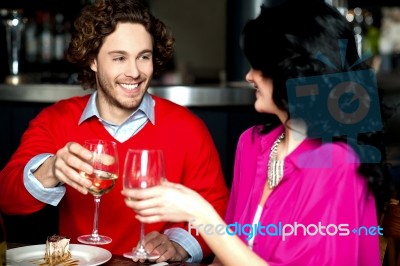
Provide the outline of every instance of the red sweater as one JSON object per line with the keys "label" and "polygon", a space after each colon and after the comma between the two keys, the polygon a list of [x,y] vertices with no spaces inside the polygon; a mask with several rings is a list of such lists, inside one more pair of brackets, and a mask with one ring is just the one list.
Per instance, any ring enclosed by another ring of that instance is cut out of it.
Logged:
{"label": "red sweater", "polygon": [[[82,96],[64,100],[44,109],[30,124],[28,129],[22,137],[21,144],[6,166],[0,173],[0,210],[8,214],[29,214],[37,211],[44,207],[45,203],[38,201],[26,190],[23,181],[23,170],[30,159],[39,154],[48,153],[54,154],[67,143],[71,141],[81,143],[86,139],[94,138],[117,141],[120,163],[123,166],[127,149],[132,148],[160,149],[164,151],[166,167],[166,176],[169,181],[183,184],[197,191],[212,204],[222,217],[225,213],[229,193],[225,184],[220,164],[220,159],[212,139],[204,123],[197,117],[185,108],[164,99],[152,96],[155,100],[155,125],[149,122],[135,135],[122,144],[114,139],[94,116],[78,126],[78,122],[90,96]],[[121,192],[123,178],[119,178],[114,188],[101,199],[99,218],[99,233],[110,236],[113,240],[111,244],[103,246],[114,254],[121,254],[132,249],[138,242],[139,234],[139,223],[134,217],[134,212],[125,205]],[[67,185],[67,191],[60,204],[60,215],[59,234],[71,237],[71,243],[76,243],[78,235],[91,233],[93,224],[94,202],[92,194],[83,195]],[[186,228],[187,223],[156,223],[145,225],[145,231],[149,232],[154,230],[162,232],[167,228],[176,227]],[[203,240],[198,236],[194,235],[202,247],[204,256],[210,255],[210,251]],[[122,167],[120,167],[120,177],[122,176]]]}

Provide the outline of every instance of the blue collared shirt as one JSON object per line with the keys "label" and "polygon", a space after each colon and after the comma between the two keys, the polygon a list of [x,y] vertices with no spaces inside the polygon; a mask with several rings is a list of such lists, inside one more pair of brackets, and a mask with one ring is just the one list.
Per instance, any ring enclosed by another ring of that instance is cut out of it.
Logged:
{"label": "blue collared shirt", "polygon": [[[120,142],[124,142],[137,133],[149,122],[155,124],[154,106],[155,102],[148,93],[145,94],[142,101],[137,110],[132,113],[122,124],[118,125],[102,119],[99,114],[96,103],[97,90],[91,96],[86,106],[78,123],[83,123],[88,119],[94,116],[97,117],[109,133]],[[37,155],[28,162],[24,170],[24,183],[26,188],[30,194],[40,201],[50,205],[57,206],[65,194],[66,190],[64,184],[53,188],[44,188],[42,184],[36,179],[33,173],[47,158],[55,155],[46,153]],[[197,262],[201,261],[203,256],[201,248],[197,240],[188,232],[180,228],[171,228],[164,232],[171,240],[179,244],[187,251],[190,256],[187,262]]]}
{"label": "blue collared shirt", "polygon": [[96,116],[110,134],[116,139],[120,142],[124,142],[142,129],[149,120],[153,125],[155,124],[154,111],[154,101],[151,96],[147,92],[144,96],[142,101],[137,110],[132,113],[121,125],[117,125],[105,120],[100,117],[96,104],[97,91],[93,93],[88,102],[88,104],[84,110],[78,124],[82,123],[86,120],[94,116]]}

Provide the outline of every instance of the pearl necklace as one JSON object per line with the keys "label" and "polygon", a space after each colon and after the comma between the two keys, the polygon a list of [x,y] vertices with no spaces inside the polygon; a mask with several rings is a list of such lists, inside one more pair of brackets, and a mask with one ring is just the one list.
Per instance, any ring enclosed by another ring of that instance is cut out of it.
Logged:
{"label": "pearl necklace", "polygon": [[282,160],[277,160],[277,156],[278,146],[281,141],[285,138],[285,133],[282,133],[276,140],[273,144],[271,148],[271,152],[269,158],[267,175],[269,188],[272,189],[276,187],[280,182],[283,176],[283,171],[284,161]]}

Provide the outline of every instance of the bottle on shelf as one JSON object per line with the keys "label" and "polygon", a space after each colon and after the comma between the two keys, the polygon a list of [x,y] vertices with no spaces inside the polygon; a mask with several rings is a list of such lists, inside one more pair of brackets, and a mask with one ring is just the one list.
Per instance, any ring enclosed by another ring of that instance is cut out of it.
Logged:
{"label": "bottle on shelf", "polygon": [[65,43],[66,45],[65,38],[64,17],[62,13],[57,13],[54,18],[55,22],[54,35],[54,50],[53,48],[54,53],[53,56],[55,61],[60,61],[64,59],[65,49]]}
{"label": "bottle on shelf", "polygon": [[37,25],[36,21],[34,17],[32,17],[27,20],[27,22],[25,30],[25,57],[27,62],[32,63],[37,62],[38,48],[37,30]]}
{"label": "bottle on shelf", "polygon": [[40,61],[43,63],[50,63],[52,59],[53,49],[53,38],[51,28],[50,17],[50,13],[48,12],[43,12],[42,17],[42,26],[40,34]]}

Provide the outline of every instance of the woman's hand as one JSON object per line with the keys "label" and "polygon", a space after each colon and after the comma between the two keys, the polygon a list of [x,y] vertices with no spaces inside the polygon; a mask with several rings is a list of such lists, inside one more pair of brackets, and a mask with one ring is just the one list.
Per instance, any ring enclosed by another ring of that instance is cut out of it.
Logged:
{"label": "woman's hand", "polygon": [[144,189],[123,189],[122,194],[126,197],[125,200],[126,205],[134,210],[137,214],[136,218],[142,222],[151,223],[163,221],[178,222],[195,220],[207,214],[207,210],[212,207],[204,198],[194,191],[182,185],[165,181],[162,185]]}
{"label": "woman's hand", "polygon": [[[182,185],[166,182],[165,181],[162,185],[144,189],[123,189],[122,194],[126,197],[125,200],[126,205],[134,210],[137,214],[136,218],[142,222],[149,223],[164,221],[178,222],[183,221],[188,221],[194,226],[203,224],[204,225],[209,224],[215,226],[221,225],[226,226],[223,220],[207,201],[194,191]],[[229,265],[246,265],[269,266],[266,262],[253,252],[235,235],[207,233],[205,230],[198,230],[201,235],[217,257],[217,258],[210,266]]]}

